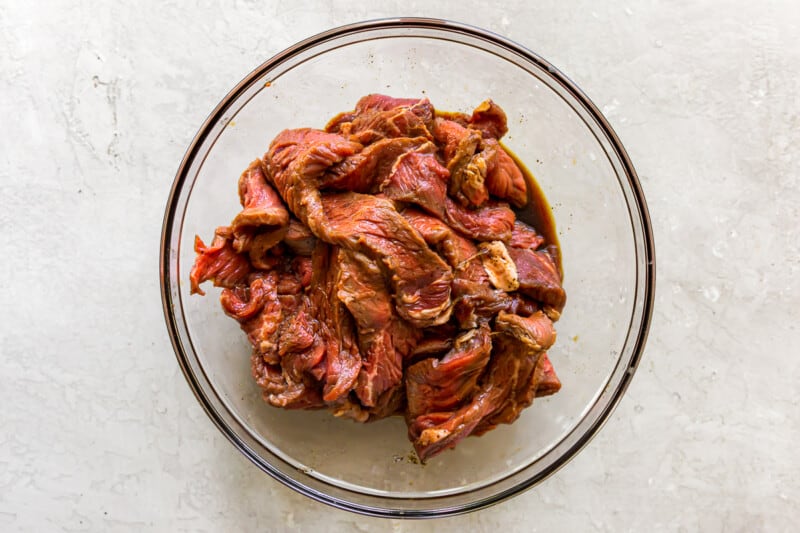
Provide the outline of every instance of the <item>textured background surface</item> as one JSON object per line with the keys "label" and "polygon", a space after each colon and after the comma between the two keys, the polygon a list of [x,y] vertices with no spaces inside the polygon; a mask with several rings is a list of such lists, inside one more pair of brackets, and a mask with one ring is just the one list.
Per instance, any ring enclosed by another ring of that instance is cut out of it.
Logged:
{"label": "textured background surface", "polygon": [[[0,530],[183,531],[287,530],[438,531],[443,530],[572,531],[789,531],[800,518],[800,462],[797,458],[800,363],[800,250],[800,76],[800,8],[794,0],[768,2],[636,2],[602,6],[595,2],[509,1],[503,11],[490,2],[405,0],[371,8],[355,2],[264,3],[206,1],[183,5],[173,2],[0,2],[0,229]],[[514,500],[472,515],[425,523],[366,519],[325,507],[285,489],[250,465],[216,430],[197,405],[176,365],[163,323],[157,280],[157,250],[164,203],[181,155],[207,114],[235,83],[266,58],[298,40],[329,27],[361,19],[403,14],[452,18],[500,32],[540,53],[572,77],[606,113],[635,162],[648,198],[655,228],[659,271],[656,313],[644,361],[625,399],[599,436],[556,476]]]}

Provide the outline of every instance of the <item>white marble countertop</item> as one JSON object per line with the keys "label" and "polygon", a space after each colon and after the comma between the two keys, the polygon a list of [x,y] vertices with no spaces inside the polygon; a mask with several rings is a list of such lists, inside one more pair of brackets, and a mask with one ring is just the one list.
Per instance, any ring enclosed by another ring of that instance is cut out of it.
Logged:
{"label": "white marble countertop", "polygon": [[[286,530],[435,531],[791,531],[800,520],[799,400],[800,396],[800,231],[800,9],[794,0],[767,2],[557,2],[495,2],[403,0],[365,8],[370,2],[251,2],[229,2],[13,2],[0,3],[0,107],[4,123],[0,133],[0,303],[0,531],[282,531]],[[157,276],[157,254],[164,204],[178,163],[200,123],[235,82],[268,57],[300,39],[333,26],[362,19],[404,14],[451,18],[495,30],[535,50],[571,76],[605,112],[625,144],[640,174],[654,222],[658,264],[657,303],[646,355],[626,397],[598,437],[557,475],[513,500],[474,514],[431,522],[388,521],[349,514],[309,501],[262,474],[225,440],[199,408],[176,364],[163,322]]]}

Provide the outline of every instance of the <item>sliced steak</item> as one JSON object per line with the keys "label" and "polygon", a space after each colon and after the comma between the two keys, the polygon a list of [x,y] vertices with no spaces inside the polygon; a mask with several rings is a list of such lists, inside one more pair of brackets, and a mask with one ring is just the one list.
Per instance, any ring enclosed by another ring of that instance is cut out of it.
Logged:
{"label": "sliced steak", "polygon": [[381,139],[403,137],[424,137],[430,140],[434,139],[430,131],[432,126],[434,113],[433,107],[427,99],[415,100],[395,99],[381,95],[371,95],[360,100],[356,107],[356,115],[348,125],[342,125],[339,129],[340,133],[349,135],[351,139],[362,144],[369,144]]}
{"label": "sliced steak", "polygon": [[450,175],[448,192],[460,205],[476,207],[481,205],[488,200],[488,192],[484,183],[487,170],[487,162],[481,154],[476,152],[481,142],[481,132],[470,128],[465,128],[452,120],[437,118],[434,122],[434,137],[440,145],[443,145],[442,155]]}
{"label": "sliced steak", "polygon": [[371,94],[360,98],[355,107],[355,115],[362,114],[372,111],[386,111],[398,108],[407,108],[411,109],[421,118],[427,123],[433,120],[434,112],[433,106],[427,98],[397,98],[381,94]]}
{"label": "sliced steak", "polygon": [[442,218],[444,213],[449,173],[437,160],[434,154],[430,152],[409,152],[400,156],[389,174],[380,185],[380,191],[391,200],[418,205]]}
{"label": "sliced steak", "polygon": [[383,274],[378,265],[365,255],[340,248],[338,260],[340,270],[337,295],[353,316],[358,330],[358,341],[363,357],[363,365],[359,373],[355,388],[356,395],[364,406],[373,407],[377,405],[381,395],[399,386],[402,379],[403,359],[408,356],[419,336],[419,331],[409,325],[394,313],[392,298],[387,289]]}
{"label": "sliced steak", "polygon": [[497,316],[495,323],[495,330],[517,339],[533,351],[544,351],[550,348],[556,339],[556,333],[553,327],[553,323],[541,310],[527,317],[524,317],[501,311]]}
{"label": "sliced steak", "polygon": [[325,406],[318,387],[310,378],[306,377],[301,382],[296,382],[289,379],[279,366],[265,362],[263,358],[254,353],[251,357],[251,372],[258,385],[261,389],[264,400],[274,406],[289,409],[307,409],[320,408]]}
{"label": "sliced steak", "polygon": [[452,286],[453,305],[453,314],[461,327],[467,329],[476,327],[479,321],[489,319],[500,310],[509,308],[513,299],[503,291],[493,289],[490,285],[489,278],[482,265],[478,248],[468,239],[464,237],[436,218],[413,209],[405,209],[403,214],[412,226],[421,234],[428,244],[439,252],[453,268],[454,278]]}
{"label": "sliced steak", "polygon": [[463,208],[448,197],[445,202],[445,221],[455,229],[472,238],[479,241],[508,241],[511,237],[513,226],[516,218],[514,212],[505,204],[492,201],[486,202],[482,207],[475,209]]}
{"label": "sliced steak", "polygon": [[511,156],[493,139],[484,139],[482,144],[486,164],[485,185],[490,194],[500,199],[508,201],[517,207],[524,207],[528,201],[527,184],[521,170]]}
{"label": "sliced steak", "polygon": [[328,242],[335,243],[345,248],[363,253],[388,272],[392,287],[397,310],[400,316],[419,328],[439,324],[448,321],[451,305],[450,297],[452,278],[452,270],[436,253],[431,250],[420,236],[396,210],[390,201],[370,195],[363,195],[355,193],[329,193],[322,198],[324,220],[323,231],[317,236]]}
{"label": "sliced steak", "polygon": [[511,238],[508,244],[512,247],[528,250],[537,250],[544,242],[544,237],[537,232],[536,229],[518,220],[516,220],[512,231]]}
{"label": "sliced steak", "polygon": [[260,160],[256,160],[242,173],[239,179],[239,195],[243,210],[237,214],[231,224],[231,230],[234,236],[233,247],[238,252],[251,252],[251,261],[258,267],[258,259],[263,256],[265,252],[282,240],[288,228],[289,214],[275,190],[267,183]]}
{"label": "sliced steak", "polygon": [[547,353],[543,353],[540,358],[536,369],[538,376],[535,395],[537,398],[551,395],[557,393],[561,388],[561,383],[549,358]]}
{"label": "sliced steak", "polygon": [[343,397],[353,388],[362,366],[362,358],[357,345],[355,324],[352,316],[337,295],[338,285],[341,275],[341,266],[338,260],[339,250],[337,246],[330,246],[322,242],[318,242],[312,257],[311,301],[316,311],[316,316],[320,323],[320,336],[326,349],[324,376],[323,399],[327,402],[334,402]]}
{"label": "sliced steak", "polygon": [[560,313],[566,302],[566,294],[561,285],[561,278],[555,263],[549,253],[543,250],[535,251],[511,247],[509,253],[516,264],[520,286],[520,292],[544,304],[553,308],[556,312]]}
{"label": "sliced steak", "polygon": [[311,129],[284,130],[273,140],[267,153],[264,157],[264,165],[273,184],[294,215],[310,229],[313,234],[319,237],[324,220],[318,187],[321,176],[330,167],[359,151],[362,145],[345,140],[341,136]]}
{"label": "sliced steak", "polygon": [[436,216],[463,234],[480,241],[493,240],[508,241],[511,237],[515,216],[513,212],[507,205],[494,202],[486,202],[484,206],[474,209],[463,207],[447,196],[446,186],[450,175],[449,171],[440,164],[434,155],[427,153],[411,152],[399,157],[388,178],[381,185],[381,191],[389,198],[396,201],[413,204]]}
{"label": "sliced steak", "polygon": [[325,189],[366,193],[377,190],[386,179],[398,159],[404,154],[417,151],[433,153],[436,149],[435,145],[424,137],[411,138],[405,137],[382,139],[371,144],[359,152],[330,167],[322,177],[320,183],[321,189]]}
{"label": "sliced steak", "polygon": [[475,108],[471,116],[468,121],[470,127],[481,131],[484,137],[492,138],[498,140],[504,136],[508,131],[506,114],[501,107],[490,99],[483,102]]}
{"label": "sliced steak", "polygon": [[457,337],[451,350],[441,359],[429,358],[411,365],[406,371],[407,418],[413,421],[422,414],[454,410],[474,393],[478,379],[489,360],[492,344],[489,327],[484,325]]}
{"label": "sliced steak", "polygon": [[294,253],[301,256],[306,256],[310,257],[314,249],[316,238],[310,230],[301,222],[292,217],[289,222],[288,228],[283,241],[286,246]]}
{"label": "sliced steak", "polygon": [[238,254],[234,249],[232,243],[232,234],[228,227],[221,227],[216,230],[214,238],[210,246],[206,246],[199,236],[195,236],[194,250],[197,256],[190,272],[191,294],[206,294],[200,287],[200,284],[208,280],[212,280],[215,286],[231,288],[240,283],[244,282],[253,269],[246,255]]}

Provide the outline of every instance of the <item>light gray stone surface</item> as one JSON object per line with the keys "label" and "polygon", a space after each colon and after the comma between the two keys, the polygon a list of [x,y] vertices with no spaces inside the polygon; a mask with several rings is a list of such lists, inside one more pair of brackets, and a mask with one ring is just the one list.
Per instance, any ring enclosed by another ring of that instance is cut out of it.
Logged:
{"label": "light gray stone surface", "polygon": [[[329,2],[0,2],[0,229],[0,531],[282,531],[286,530],[435,531],[792,531],[800,519],[800,418],[800,304],[800,214],[800,9],[796,1],[752,2],[525,2],[417,1]],[[658,275],[657,308],[644,361],[626,397],[599,436],[556,476],[513,500],[479,513],[433,522],[403,522],[364,518],[319,505],[282,487],[255,468],[224,439],[201,411],[177,367],[163,322],[158,289],[157,254],[163,209],[175,170],[192,136],[214,105],[240,79],[270,55],[315,32],[361,19],[404,14],[451,18],[489,28],[538,51],[573,78],[604,111],[632,155],[649,201],[657,244]]]}

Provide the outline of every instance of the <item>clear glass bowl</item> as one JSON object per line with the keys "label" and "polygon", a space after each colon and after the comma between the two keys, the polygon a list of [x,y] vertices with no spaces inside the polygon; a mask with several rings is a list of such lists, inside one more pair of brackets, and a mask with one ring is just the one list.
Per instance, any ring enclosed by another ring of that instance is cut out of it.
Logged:
{"label": "clear glass bowl", "polygon": [[[334,29],[303,41],[270,59],[237,84],[204,122],[182,161],[168,201],[162,233],[160,271],[164,312],[174,348],[186,379],[208,415],[229,440],[258,467],[286,485],[317,500],[351,511],[380,516],[426,517],[458,514],[494,504],[540,482],[572,458],[600,428],[624,393],[640,360],[651,316],[655,276],[653,239],[645,202],[635,171],[619,140],[597,108],[567,77],[528,49],[484,30],[441,20],[403,18],[360,23]],[[236,322],[223,315],[215,289],[203,297],[189,295],[188,274],[194,259],[192,247],[196,233],[209,240],[216,226],[228,223],[238,211],[237,178],[250,161],[264,154],[270,140],[285,127],[321,127],[337,112],[351,109],[360,97],[376,91],[400,97],[427,95],[438,109],[467,112],[489,96],[508,112],[510,130],[504,142],[528,165],[552,206],[562,249],[568,304],[557,326],[559,340],[549,353],[564,386],[556,396],[539,399],[512,425],[504,425],[479,438],[470,437],[423,465],[414,462],[404,423],[399,417],[365,425],[335,418],[327,412],[283,411],[264,404],[250,374],[249,346]]]}

